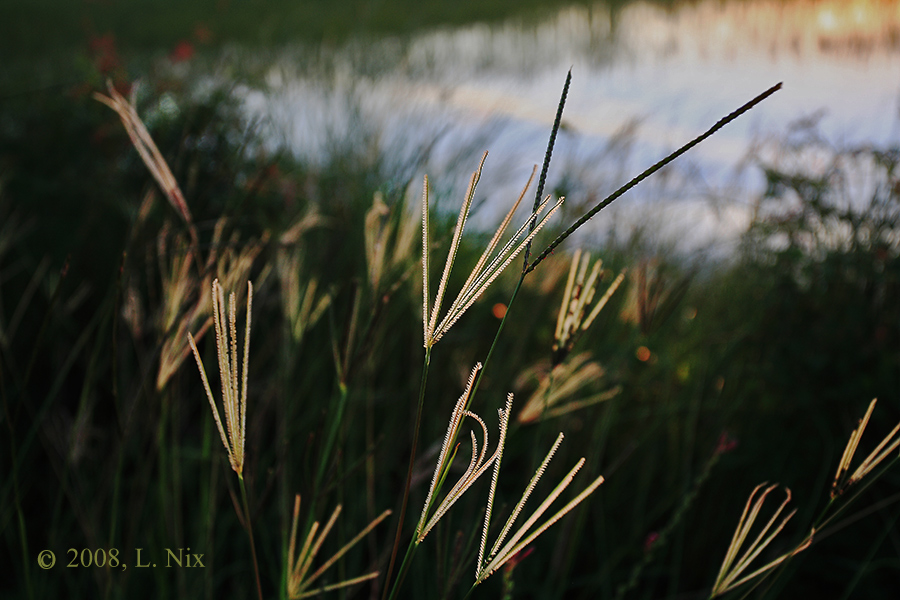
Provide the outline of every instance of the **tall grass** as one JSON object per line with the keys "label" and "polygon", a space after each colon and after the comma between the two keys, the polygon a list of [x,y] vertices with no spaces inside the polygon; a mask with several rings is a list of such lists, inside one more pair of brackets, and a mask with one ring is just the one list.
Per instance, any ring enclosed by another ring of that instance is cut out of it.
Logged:
{"label": "tall grass", "polygon": [[[493,236],[463,229],[484,163],[477,168],[457,218],[433,210],[427,181],[419,208],[420,180],[386,189],[363,167],[329,174],[277,157],[230,151],[235,135],[208,135],[217,145],[193,146],[173,132],[214,125],[224,105],[187,124],[161,123],[145,132],[127,120],[155,169],[149,177],[115,115],[96,102],[81,105],[84,132],[104,130],[112,166],[101,167],[117,200],[91,204],[91,185],[71,190],[95,224],[57,238],[54,207],[60,200],[33,176],[47,166],[19,151],[47,138],[8,136],[2,156],[14,165],[0,189],[0,384],[5,428],[0,528],[11,576],[0,583],[4,597],[378,597],[704,597],[729,591],[769,595],[833,589],[891,598],[889,583],[900,571],[893,525],[897,517],[896,428],[891,358],[844,381],[844,396],[813,403],[815,365],[778,361],[814,350],[796,330],[803,322],[789,302],[823,313],[829,298],[845,301],[846,319],[857,318],[860,304],[875,309],[857,343],[887,344],[899,340],[891,316],[898,251],[890,209],[896,202],[896,154],[872,154],[883,175],[880,221],[830,212],[801,195],[820,189],[769,164],[773,202],[788,184],[811,209],[800,217],[761,221],[750,231],[741,263],[697,270],[613,244],[601,250],[602,264],[561,246],[575,226],[510,214]],[[801,502],[787,521],[786,505],[753,530],[775,488],[746,497],[760,481],[779,481]],[[853,224],[856,246],[815,246],[809,234],[829,219]],[[171,550],[202,556],[203,567],[137,567],[137,547],[161,564]],[[225,410],[224,424],[208,374],[193,369],[191,352],[199,365],[219,364]],[[665,159],[584,214],[581,223],[671,159]],[[803,397],[780,394],[777,384],[794,375],[811,387]],[[107,98],[120,114],[142,114],[111,89]],[[85,243],[110,227],[115,253]],[[82,566],[84,549],[105,551],[105,565]],[[35,560],[43,548],[56,552],[57,566],[44,571]],[[853,422],[876,393],[883,398],[852,434]],[[242,352],[238,352],[237,307],[247,303]],[[846,337],[857,333],[838,313],[826,312]],[[209,197],[203,184],[223,190],[231,170],[231,196]],[[796,232],[796,244],[772,245],[782,231]],[[552,144],[535,195],[540,208]],[[829,535],[851,525],[854,535]]]}

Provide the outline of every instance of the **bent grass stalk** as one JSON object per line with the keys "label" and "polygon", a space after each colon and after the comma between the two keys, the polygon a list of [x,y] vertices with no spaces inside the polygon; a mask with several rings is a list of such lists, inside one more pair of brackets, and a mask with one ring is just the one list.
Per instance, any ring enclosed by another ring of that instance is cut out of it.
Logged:
{"label": "bent grass stalk", "polygon": [[[479,363],[473,369],[469,377],[465,391],[460,397],[452,412],[450,421],[440,453],[432,480],[415,534],[415,544],[420,544],[440,519],[492,464],[500,455],[505,439],[509,418],[508,409],[511,402],[508,402],[507,411],[500,410],[500,438],[497,449],[491,457],[487,459],[488,441],[487,428],[483,420],[476,414],[466,409],[476,374],[483,366]],[[471,431],[472,455],[468,466],[458,481],[442,500],[429,518],[430,509],[456,455],[456,451],[450,452],[452,441],[457,438],[461,424],[465,416],[473,419],[481,426],[484,443],[479,454],[476,435]]]}
{"label": "bent grass stalk", "polygon": [[173,207],[188,227],[192,243],[192,250],[195,254],[199,265],[199,240],[196,227],[182,192],[172,172],[139,116],[133,102],[128,100],[116,90],[111,80],[107,80],[108,97],[96,92],[93,97],[113,110],[118,114],[134,147]]}
{"label": "bent grass stalk", "polygon": [[[480,363],[472,370],[465,390],[453,410],[413,542],[413,548],[422,543],[427,535],[463,494],[469,490],[493,463],[494,470],[486,506],[485,517],[476,569],[476,578],[473,588],[482,582],[592,493],[604,482],[603,476],[599,476],[583,491],[533,531],[531,529],[549,507],[569,485],[585,461],[583,457],[579,461],[509,540],[503,543],[563,439],[561,432],[523,493],[487,556],[485,550],[502,454],[505,444],[514,395],[508,394],[505,409],[499,409],[499,441],[493,455],[488,459],[488,437],[486,424],[479,416],[465,408],[470,398],[475,377],[481,367]],[[474,419],[482,429],[484,443],[479,453],[476,434],[471,433],[472,455],[468,466],[461,477],[431,513],[436,496],[448,473],[457,452],[451,448],[465,416]]]}

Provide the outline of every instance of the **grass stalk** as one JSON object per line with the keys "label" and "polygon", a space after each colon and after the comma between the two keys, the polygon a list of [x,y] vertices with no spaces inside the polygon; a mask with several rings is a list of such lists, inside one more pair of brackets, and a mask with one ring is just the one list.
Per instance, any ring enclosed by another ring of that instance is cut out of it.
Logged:
{"label": "grass stalk", "polygon": [[[424,360],[411,447],[410,452],[410,457],[398,521],[397,529],[394,540],[389,564],[386,574],[382,598],[395,598],[407,570],[401,569],[391,588],[389,584],[397,556],[402,537],[405,515],[408,505],[412,477],[421,425],[421,421],[424,404],[424,400],[431,355],[431,346],[426,347]],[[404,566],[411,560],[413,552],[412,548],[415,544],[415,538],[413,537],[403,561]],[[427,314],[423,318],[428,321]],[[387,595],[390,588],[390,596]]]}
{"label": "grass stalk", "polygon": [[259,600],[263,600],[261,588],[261,581],[252,525],[251,515],[244,480],[242,473],[238,473],[239,483],[241,491],[244,510],[244,520],[249,538],[254,569],[257,591]]}
{"label": "grass stalk", "polygon": [[328,432],[318,465],[314,486],[318,496],[332,450],[335,444],[341,424],[343,423],[343,418],[347,402],[349,392],[347,384],[343,380],[338,383],[338,390],[337,407],[330,424]]}
{"label": "grass stalk", "polygon": [[[385,582],[385,593],[381,598],[394,600],[418,545],[414,536],[410,543],[401,565],[397,578],[387,595],[388,586],[399,548],[407,505],[416,450],[421,422],[421,418],[427,374],[434,333],[434,325],[442,296],[444,280],[448,274],[458,240],[454,238],[445,271],[431,317],[428,310],[429,298],[428,278],[429,260],[428,235],[429,228],[428,193],[428,182],[426,177],[423,195],[423,292],[424,302],[423,323],[426,352],[419,398],[410,459],[398,525]],[[529,235],[533,234],[536,225],[538,208],[553,146],[566,94],[571,77],[569,72],[544,164],[533,211],[529,221]],[[484,160],[484,156],[478,169],[473,176],[457,226],[456,236],[460,235],[465,219],[466,208],[470,201],[474,186],[478,179]],[[499,325],[484,362],[485,365],[492,356],[509,313],[508,309]],[[477,375],[470,394],[463,409],[467,411],[483,376],[483,368]],[[511,306],[517,295],[527,273],[524,268],[507,306]],[[440,493],[446,473],[440,473],[434,491],[434,497]],[[529,238],[525,245],[525,265],[531,240]],[[449,442],[449,447],[455,445],[455,432]]]}

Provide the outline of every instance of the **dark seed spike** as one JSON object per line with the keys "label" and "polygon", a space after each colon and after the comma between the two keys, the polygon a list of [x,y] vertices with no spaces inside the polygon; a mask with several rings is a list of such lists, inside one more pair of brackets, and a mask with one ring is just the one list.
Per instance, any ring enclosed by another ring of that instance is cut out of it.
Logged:
{"label": "dark seed spike", "polygon": [[717,122],[708,130],[674,152],[650,167],[607,197],[579,219],[575,223],[559,236],[524,270],[523,274],[528,274],[560,244],[575,231],[600,211],[648,177],[664,167],[689,150],[714,134],[726,125],[754,107],[783,87],[782,83],[778,83]]}
{"label": "dark seed spike", "polygon": [[[529,234],[533,231],[536,225],[537,217],[536,213],[541,203],[547,175],[558,131],[561,124],[561,120],[572,76],[571,68],[569,69],[559,103],[544,159],[533,206],[531,219],[529,225]],[[531,270],[527,270],[531,246],[530,240],[524,250],[523,274]]]}

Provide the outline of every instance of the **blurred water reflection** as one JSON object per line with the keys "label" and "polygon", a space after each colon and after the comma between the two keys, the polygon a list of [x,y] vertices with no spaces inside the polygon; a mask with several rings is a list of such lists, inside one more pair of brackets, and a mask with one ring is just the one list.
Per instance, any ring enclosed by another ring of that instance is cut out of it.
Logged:
{"label": "blurred water reflection", "polygon": [[[746,225],[752,199],[762,187],[760,174],[744,167],[755,153],[773,153],[790,124],[800,119],[815,120],[818,132],[835,144],[898,144],[898,97],[900,85],[900,3],[882,0],[706,1],[665,9],[637,2],[615,12],[603,4],[568,8],[542,23],[516,22],[423,32],[410,39],[355,40],[336,50],[297,48],[286,50],[267,73],[268,93],[248,93],[248,109],[271,120],[273,140],[314,161],[339,151],[381,152],[397,170],[427,171],[439,189],[459,189],[484,149],[491,151],[480,188],[489,208],[514,195],[534,163],[540,163],[566,71],[571,67],[574,77],[548,188],[567,192],[573,205],[593,201],[771,85],[783,80],[785,89],[694,151],[673,170],[619,201],[618,206],[597,218],[602,229],[631,222],[658,223],[692,247],[729,240]],[[484,210],[482,217],[493,220],[498,210]]]}

